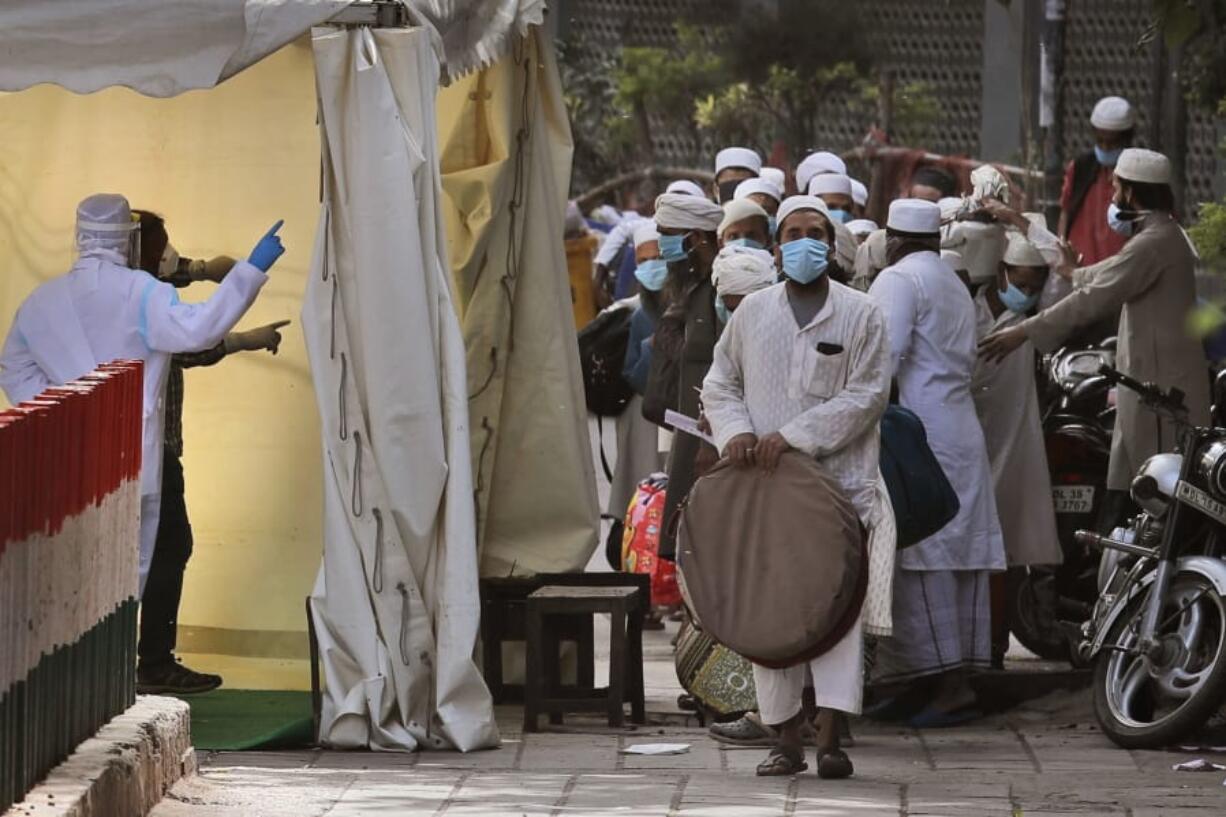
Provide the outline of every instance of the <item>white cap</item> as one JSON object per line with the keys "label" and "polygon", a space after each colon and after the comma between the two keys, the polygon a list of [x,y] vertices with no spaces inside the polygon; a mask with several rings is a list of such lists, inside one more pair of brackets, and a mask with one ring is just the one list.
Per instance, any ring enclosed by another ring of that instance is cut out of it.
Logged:
{"label": "white cap", "polygon": [[858,206],[863,207],[867,206],[869,194],[868,188],[861,182],[853,178],[851,181],[852,194],[853,202]]}
{"label": "white cap", "polygon": [[887,229],[916,234],[936,234],[940,232],[941,218],[941,208],[935,203],[921,199],[906,198],[893,201],[889,207]]}
{"label": "white cap", "polygon": [[1155,151],[1138,148],[1126,148],[1121,154],[1115,167],[1115,175],[1121,179],[1134,182],[1156,184],[1169,184],[1171,176],[1170,160],[1162,154]]}
{"label": "white cap", "polygon": [[760,205],[747,198],[734,199],[724,204],[724,216],[717,229],[717,235],[721,236],[728,227],[747,218],[758,217],[762,218],[764,222],[768,222],[768,214]]}
{"label": "white cap", "polygon": [[940,250],[940,257],[948,263],[955,272],[967,270],[967,266],[961,253],[953,250]]}
{"label": "white cap", "polygon": [[771,181],[763,177],[745,179],[736,187],[733,199],[744,199],[753,194],[761,194],[766,195],[778,201],[782,201],[782,190]]}
{"label": "white cap", "polygon": [[1111,131],[1126,131],[1132,129],[1135,125],[1135,111],[1127,100],[1117,96],[1109,96],[1101,99],[1096,103],[1091,114],[1090,121],[1092,126],[1099,129]]}
{"label": "white cap", "polygon": [[825,194],[840,194],[852,197],[851,179],[844,174],[824,173],[814,176],[810,181],[808,191],[810,195],[819,196]]}
{"label": "white cap", "polygon": [[785,171],[777,167],[763,166],[759,172],[759,177],[774,184],[782,194],[786,186],[786,176]]}
{"label": "white cap", "polygon": [[874,221],[867,219],[857,219],[851,221],[846,224],[847,230],[857,237],[866,235],[876,231],[880,228]]}
{"label": "white cap", "polygon": [[701,187],[696,183],[687,179],[679,179],[669,184],[666,189],[665,193],[677,193],[702,197],[706,195]]}
{"label": "white cap", "polygon": [[1013,266],[1034,267],[1047,267],[1048,263],[1030,241],[1029,241],[1019,232],[1010,229],[1005,250],[1002,261]]}
{"label": "white cap", "polygon": [[645,243],[652,241],[658,241],[659,235],[655,222],[651,219],[643,219],[635,228],[633,235],[633,243],[636,248]]}
{"label": "white cap", "polygon": [[799,210],[814,210],[829,218],[829,210],[826,204],[819,198],[807,195],[798,195],[789,197],[783,201],[776,215],[777,223],[776,231],[780,230],[788,216]]}
{"label": "white cap", "polygon": [[756,151],[742,147],[728,147],[718,152],[715,162],[715,170],[717,174],[728,168],[743,168],[758,173],[762,166],[762,159]]}
{"label": "white cap", "polygon": [[814,176],[824,173],[834,173],[846,175],[846,166],[843,160],[835,154],[825,151],[819,151],[808,155],[798,166],[795,175],[797,190],[807,190],[810,181]]}

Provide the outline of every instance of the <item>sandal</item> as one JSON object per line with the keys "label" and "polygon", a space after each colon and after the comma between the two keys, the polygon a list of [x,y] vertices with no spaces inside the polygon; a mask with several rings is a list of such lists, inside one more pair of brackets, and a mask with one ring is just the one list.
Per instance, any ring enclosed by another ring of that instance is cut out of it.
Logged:
{"label": "sandal", "polygon": [[757,776],[793,776],[808,770],[808,765],[805,761],[803,751],[797,748],[777,746],[770,753],[767,758],[757,766],[756,772]]}
{"label": "sandal", "polygon": [[819,755],[817,772],[820,779],[844,779],[852,776],[854,768],[850,758],[841,749]]}

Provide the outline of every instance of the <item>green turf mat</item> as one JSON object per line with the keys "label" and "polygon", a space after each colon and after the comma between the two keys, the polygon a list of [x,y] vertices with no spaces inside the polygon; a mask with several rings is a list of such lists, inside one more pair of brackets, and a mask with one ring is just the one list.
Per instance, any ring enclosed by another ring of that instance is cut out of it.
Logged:
{"label": "green turf mat", "polygon": [[219,689],[208,693],[181,697],[190,705],[192,743],[199,750],[245,750],[304,747],[313,743],[310,692]]}

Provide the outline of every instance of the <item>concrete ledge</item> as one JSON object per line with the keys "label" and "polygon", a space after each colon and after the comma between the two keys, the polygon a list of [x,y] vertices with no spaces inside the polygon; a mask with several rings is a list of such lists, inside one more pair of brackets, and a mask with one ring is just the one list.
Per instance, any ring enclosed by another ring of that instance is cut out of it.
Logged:
{"label": "concrete ledge", "polygon": [[4,817],[109,817],[147,814],[177,780],[195,773],[196,761],[190,740],[190,717],[188,705],[178,699],[156,696],[139,696],[134,705],[102,727],[96,735],[80,744],[71,756],[58,766],[19,803],[10,808]]}

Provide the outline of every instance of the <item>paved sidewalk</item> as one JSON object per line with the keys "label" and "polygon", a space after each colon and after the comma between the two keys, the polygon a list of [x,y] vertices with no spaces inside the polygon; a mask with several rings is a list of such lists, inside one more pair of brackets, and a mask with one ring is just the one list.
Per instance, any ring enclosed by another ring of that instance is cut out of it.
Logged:
{"label": "paved sidewalk", "polygon": [[[1067,814],[1163,817],[1226,816],[1226,772],[1194,773],[1171,771],[1172,764],[1202,755],[1226,764],[1226,755],[1129,752],[1114,747],[1093,726],[1088,691],[1055,693],[1006,713],[959,729],[919,732],[860,721],[854,723],[856,777],[845,781],[820,781],[812,770],[795,779],[761,779],[753,772],[766,750],[727,748],[715,743],[674,709],[677,689],[667,633],[649,633],[645,647],[649,710],[662,725],[613,732],[596,720],[569,719],[557,731],[520,735],[520,709],[511,706],[498,710],[504,741],[501,749],[464,755],[453,753],[393,754],[317,751],[201,754],[199,776],[181,781],[152,813],[157,817],[210,817],[250,815],[354,817],[358,815],[527,815],[684,817],[853,816],[1011,817]],[[678,741],[692,746],[686,755],[649,757],[620,755],[629,744]]]}

